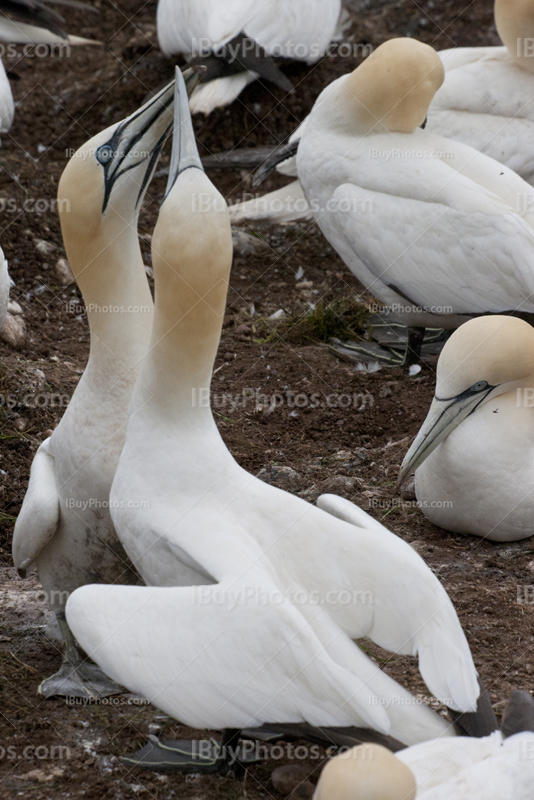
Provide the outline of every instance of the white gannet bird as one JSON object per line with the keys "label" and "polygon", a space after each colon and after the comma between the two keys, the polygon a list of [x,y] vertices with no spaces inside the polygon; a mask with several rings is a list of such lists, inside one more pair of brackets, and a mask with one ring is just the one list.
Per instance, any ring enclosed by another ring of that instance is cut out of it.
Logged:
{"label": "white gannet bird", "polygon": [[206,401],[222,325],[232,257],[231,233],[226,204],[203,172],[194,139],[185,92],[178,73],[175,129],[168,190],[152,239],[156,295],[151,343],[132,396],[127,436],[110,495],[111,515],[123,546],[149,587],[92,585],[73,592],[65,608],[70,627],[85,650],[108,674],[185,724],[201,728],[242,728],[270,722],[303,722],[323,726],[363,726],[411,743],[454,733],[449,723],[418,701],[368,659],[353,640],[365,636],[389,650],[419,656],[419,669],[431,692],[454,709],[462,725],[467,717],[489,732],[495,724],[488,698],[480,689],[468,646],[452,604],[442,586],[415,551],[360,509],[337,496],[323,496],[321,509],[253,477],[236,463],[222,440]]}
{"label": "white gannet bird", "polygon": [[13,559],[22,577],[36,564],[42,586],[61,627],[66,647],[63,665],[57,674],[43,682],[39,690],[46,695],[84,696],[110,693],[118,689],[80,655],[64,620],[64,608],[68,595],[84,582],[139,580],[116,536],[109,512],[109,492],[125,437],[128,405],[140,364],[149,343],[153,305],[138,240],[137,224],[140,207],[163,145],[172,128],[174,91],[172,83],[128,118],[108,128],[85,143],[69,161],[60,180],[58,192],[62,232],[68,259],[85,301],[91,338],[88,364],[61,421],[51,437],[44,441],[34,457],[28,489],[14,529]]}
{"label": "white gannet bird", "polygon": [[[27,21],[23,22],[12,20],[5,16],[0,16],[0,42],[8,44],[16,44],[83,45],[101,45],[101,42],[67,34],[61,26],[64,22],[63,17],[49,7],[41,0],[0,0],[0,12],[13,14]],[[13,122],[15,106],[8,77],[1,59],[0,60],[0,134],[9,131]],[[86,11],[97,12],[97,8],[75,0],[55,0],[55,4]]]}
{"label": "white gannet bird", "polygon": [[534,178],[533,150],[534,134],[534,60],[529,50],[534,36],[534,0],[495,0],[495,21],[498,33],[505,46],[454,48],[439,53],[446,71],[445,81],[434,97],[428,112],[427,130],[469,145],[511,168],[532,185]]}
{"label": "white gannet bird", "polygon": [[341,12],[341,0],[264,0],[258,4],[256,0],[226,0],[222,3],[217,0],[159,0],[157,10],[157,25],[159,45],[166,56],[182,54],[193,63],[206,65],[208,70],[191,99],[191,112],[210,114],[215,108],[231,104],[249,83],[260,77],[288,91],[292,91],[293,85],[276,64],[275,57],[282,57],[313,64],[323,56],[335,35]]}
{"label": "white gannet bird", "polygon": [[332,84],[320,95],[306,123],[297,153],[298,176],[317,222],[325,236],[362,284],[411,329],[410,354],[418,356],[424,327],[456,328],[470,317],[485,313],[534,312],[534,212],[521,206],[521,199],[532,189],[510,169],[467,146],[420,129],[433,96],[443,81],[444,69],[435,50],[413,39],[395,39],[385,42],[352,73]]}
{"label": "white gannet bird", "polygon": [[531,800],[534,777],[534,735],[532,721],[532,698],[525,692],[515,690],[508,707],[520,712],[513,728],[504,717],[502,730],[480,739],[462,737],[429,741],[398,751],[395,755],[381,745],[365,744],[344,752],[327,763],[322,771],[313,800],[413,800],[417,795],[417,800],[502,800],[510,798],[517,800]]}
{"label": "white gannet bird", "polygon": [[449,531],[474,534],[495,541],[514,541],[534,535],[534,329],[523,320],[497,315],[471,320],[460,327],[447,341],[438,361],[435,395],[425,421],[404,459],[399,476],[399,483],[415,470],[416,494],[422,511],[431,522]]}

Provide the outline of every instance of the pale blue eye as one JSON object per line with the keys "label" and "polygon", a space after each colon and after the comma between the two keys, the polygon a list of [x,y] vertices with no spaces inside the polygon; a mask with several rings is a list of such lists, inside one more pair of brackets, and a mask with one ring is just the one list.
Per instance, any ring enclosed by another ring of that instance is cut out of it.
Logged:
{"label": "pale blue eye", "polygon": [[472,392],[473,391],[478,392],[483,390],[487,388],[489,385],[486,381],[480,381],[476,383],[471,387]]}
{"label": "pale blue eye", "polygon": [[97,158],[101,164],[107,164],[113,157],[113,151],[110,145],[105,144],[99,148],[96,154]]}

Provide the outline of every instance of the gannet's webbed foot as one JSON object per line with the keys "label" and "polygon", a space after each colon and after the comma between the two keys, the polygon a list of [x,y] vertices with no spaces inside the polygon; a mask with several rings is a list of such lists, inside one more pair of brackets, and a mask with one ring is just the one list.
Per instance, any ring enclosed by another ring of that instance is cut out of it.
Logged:
{"label": "gannet's webbed foot", "polygon": [[90,661],[80,650],[72,633],[69,628],[63,613],[57,613],[57,619],[63,636],[64,646],[63,662],[58,672],[43,681],[37,691],[46,698],[57,697],[75,697],[89,699],[95,699],[123,693],[124,689],[109,678],[105,674],[98,666]]}
{"label": "gannet's webbed foot", "polygon": [[229,770],[240,771],[250,765],[259,761],[250,751],[254,749],[239,745],[240,730],[224,729],[220,743],[213,739],[203,739],[188,741],[164,741],[151,734],[146,745],[139,751],[131,755],[120,757],[121,762],[130,767],[135,766],[154,771],[163,772],[226,774]]}

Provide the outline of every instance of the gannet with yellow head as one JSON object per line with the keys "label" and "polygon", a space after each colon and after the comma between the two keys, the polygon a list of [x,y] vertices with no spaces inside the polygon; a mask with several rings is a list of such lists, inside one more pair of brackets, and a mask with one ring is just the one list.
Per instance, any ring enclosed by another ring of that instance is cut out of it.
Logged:
{"label": "gannet with yellow head", "polygon": [[427,127],[428,131],[469,145],[513,169],[530,184],[534,184],[534,170],[531,145],[534,135],[534,0],[495,0],[494,10],[496,27],[504,46],[452,48],[439,53],[446,71],[445,83],[437,93],[429,109]]}
{"label": "gannet with yellow head", "polygon": [[[152,240],[156,295],[152,338],[132,398],[127,436],[110,495],[112,518],[124,548],[149,587],[89,585],[74,592],[67,604],[67,618],[79,642],[106,672],[186,724],[200,728],[244,728],[268,722],[307,722],[313,725],[362,726],[410,743],[455,734],[451,725],[413,697],[369,660],[353,640],[365,635],[390,650],[419,655],[419,668],[431,691],[454,706],[464,725],[467,718],[492,731],[495,722],[485,694],[481,693],[472,659],[455,611],[442,586],[415,551],[356,506],[333,496],[322,497],[319,508],[253,477],[235,462],[219,434],[207,401],[214,361],[221,334],[232,257],[231,234],[226,204],[202,170],[195,144],[187,100],[178,74],[175,131],[168,189]],[[337,595],[336,587],[344,587],[349,593]]]}
{"label": "gannet with yellow head", "polygon": [[153,306],[137,235],[137,224],[141,203],[173,121],[174,87],[172,83],[128,118],[107,128],[84,144],[69,161],[59,182],[58,197],[62,232],[68,259],[85,301],[90,333],[90,353],[86,369],[55,432],[40,446],[33,461],[28,489],[14,529],[13,559],[21,577],[35,565],[51,609],[56,613],[66,642],[65,659],[59,672],[42,683],[40,690],[45,695],[89,696],[113,693],[119,689],[79,654],[64,620],[65,603],[71,591],[90,581],[138,581],[139,579],[116,536],[109,511],[109,492],[126,434],[127,410],[130,397],[150,336]]}
{"label": "gannet with yellow head", "polygon": [[416,493],[422,511],[434,524],[453,532],[470,533],[496,541],[511,541],[534,535],[534,330],[526,321],[497,315],[469,321],[457,330],[446,343],[438,361],[435,396],[427,416],[402,465],[399,480],[403,480],[416,469]]}
{"label": "gannet with yellow head", "polygon": [[493,800],[508,798],[527,800],[531,797],[534,777],[534,764],[533,699],[527,692],[515,690],[503,715],[501,730],[479,739],[461,737],[428,741],[398,751],[394,754],[380,745],[366,744],[344,751],[328,762],[322,770],[313,800],[415,800]]}
{"label": "gannet with yellow head", "polygon": [[534,253],[534,213],[521,203],[531,188],[512,171],[469,147],[421,130],[433,95],[443,82],[444,68],[436,52],[427,45],[411,39],[394,39],[383,44],[355,70],[319,96],[304,129],[297,155],[298,175],[322,232],[364,286],[409,326],[456,328],[472,315],[490,312],[534,312],[534,273],[530,266]]}

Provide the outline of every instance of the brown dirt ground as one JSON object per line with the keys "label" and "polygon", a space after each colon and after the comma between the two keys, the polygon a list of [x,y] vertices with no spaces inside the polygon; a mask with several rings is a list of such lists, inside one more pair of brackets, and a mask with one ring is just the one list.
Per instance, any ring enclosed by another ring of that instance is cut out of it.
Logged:
{"label": "brown dirt ground", "polygon": [[[94,0],[101,13],[97,19],[69,14],[69,31],[107,41],[106,48],[74,50],[70,58],[8,57],[5,65],[20,77],[12,86],[18,104],[13,129],[2,138],[0,184],[1,240],[16,286],[12,295],[24,308],[29,331],[28,346],[17,352],[0,343],[0,394],[11,402],[0,410],[0,553],[2,578],[0,636],[0,797],[116,799],[143,796],[157,798],[280,798],[269,780],[273,767],[282,762],[267,761],[249,770],[244,783],[233,778],[165,776],[124,768],[115,757],[143,744],[150,724],[160,724],[163,738],[183,738],[188,732],[150,706],[103,704],[83,707],[43,700],[36,695],[37,684],[60,665],[60,645],[45,636],[46,610],[35,578],[22,583],[11,568],[10,538],[27,482],[32,457],[46,431],[57,423],[86,363],[89,339],[85,315],[67,304],[80,301],[76,287],[60,287],[53,266],[63,252],[58,220],[53,205],[57,182],[66,162],[66,151],[132,111],[146,94],[172,75],[173,64],[156,49],[154,1],[141,6],[129,0],[118,5]],[[239,462],[254,474],[266,468],[268,478],[312,501],[321,492],[333,490],[369,510],[421,553],[449,591],[467,633],[476,663],[499,711],[514,686],[534,691],[534,659],[531,606],[517,603],[518,588],[533,582],[534,555],[528,542],[496,544],[444,532],[428,523],[413,503],[399,503],[394,483],[401,458],[425,415],[433,390],[433,373],[428,370],[411,379],[400,370],[360,373],[314,342],[297,341],[283,328],[269,337],[261,320],[280,308],[296,314],[326,294],[350,303],[358,297],[358,285],[312,224],[260,230],[269,245],[265,252],[235,261],[213,392],[245,393],[247,401],[234,411],[216,404],[217,419],[226,442]],[[254,83],[233,107],[195,121],[199,139],[211,153],[233,147],[275,144],[287,136],[310,108],[321,87],[356,64],[356,60],[328,58],[311,70],[295,65],[288,72],[298,89],[286,98],[280,90]],[[420,6],[410,0],[383,3],[366,0],[354,5],[353,41],[377,45],[393,35],[414,35],[439,48],[497,43],[490,2],[449,0]],[[327,407],[301,409],[284,406],[271,411],[248,395],[272,390],[287,392],[363,394],[361,410]],[[415,693],[427,694],[412,658],[384,655],[372,649],[384,669]],[[246,172],[217,172],[211,174],[218,187],[233,201],[251,188]],[[151,233],[163,194],[164,179],[154,180],[140,223],[141,235]],[[45,390],[59,395],[54,406],[31,408],[31,395]],[[46,257],[35,248],[35,238],[51,242],[56,248]],[[298,287],[294,275],[300,266],[311,286]],[[322,758],[305,760],[312,774]],[[29,422],[23,433],[16,427],[21,416]],[[149,244],[144,242],[146,264],[150,263]],[[281,179],[276,177],[265,188],[274,188]]]}

